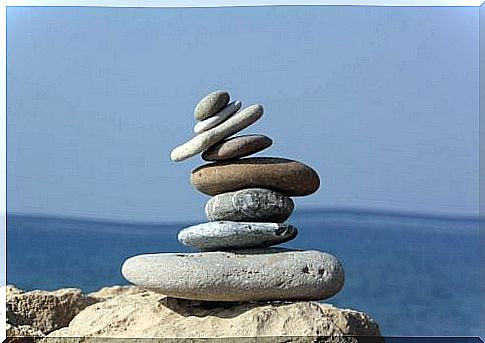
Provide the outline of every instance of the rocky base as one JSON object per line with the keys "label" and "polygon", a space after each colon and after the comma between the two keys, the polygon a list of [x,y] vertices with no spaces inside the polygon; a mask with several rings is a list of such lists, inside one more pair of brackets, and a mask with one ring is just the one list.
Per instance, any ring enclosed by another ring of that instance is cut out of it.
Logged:
{"label": "rocky base", "polygon": [[[34,292],[19,293],[7,292],[7,319],[7,335],[11,336],[32,334],[38,337],[40,332],[46,342],[70,342],[69,337],[77,337],[76,341],[87,341],[89,337],[144,338],[186,338],[272,337],[271,342],[292,337],[283,341],[305,341],[310,337],[380,336],[379,327],[370,317],[361,312],[336,308],[332,305],[306,301],[294,302],[244,303],[204,302],[176,299],[132,286],[116,286],[103,289],[97,292],[81,296],[85,304],[91,304],[84,308],[82,304],[70,309],[67,313],[78,312],[68,324],[64,318],[55,324],[52,319],[57,317],[51,314],[69,310],[64,307],[68,302],[49,301],[49,305],[40,306]],[[18,295],[30,293],[28,300],[24,295],[23,306],[12,306],[13,302],[18,301]],[[50,294],[52,299],[61,295],[65,297],[66,292],[62,290],[52,292],[42,292],[43,296]],[[22,320],[26,316],[32,317],[32,313],[36,313],[35,320]],[[71,290],[68,292],[79,299],[78,293]],[[48,327],[44,318],[50,318]],[[50,305],[63,303],[57,308]],[[9,322],[9,318],[16,318],[15,322]],[[24,330],[26,322],[29,326],[29,330]],[[346,340],[324,340],[327,341],[350,341]]]}

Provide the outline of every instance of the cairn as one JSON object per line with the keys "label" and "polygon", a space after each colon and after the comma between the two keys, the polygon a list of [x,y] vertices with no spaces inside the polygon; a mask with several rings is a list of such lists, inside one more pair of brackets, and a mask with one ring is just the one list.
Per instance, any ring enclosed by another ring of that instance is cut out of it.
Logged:
{"label": "cairn", "polygon": [[294,239],[298,232],[297,228],[285,222],[293,212],[294,203],[291,197],[304,196],[314,193],[320,186],[319,176],[313,169],[301,162],[283,158],[263,157],[246,157],[272,146],[272,140],[264,135],[255,134],[230,137],[259,120],[263,114],[263,107],[258,104],[241,109],[242,103],[238,101],[230,102],[229,92],[215,91],[202,98],[195,108],[194,115],[197,122],[193,130],[197,135],[171,152],[171,160],[182,161],[202,152],[202,159],[211,162],[195,169],[191,174],[191,183],[199,192],[212,196],[204,206],[208,222],[184,228],[178,233],[178,240],[183,244],[201,251],[194,253],[167,253],[139,255],[127,259],[122,268],[123,276],[132,283],[164,294],[170,297],[204,301],[229,301],[233,302],[301,300],[323,300],[339,292],[344,282],[344,271],[338,259],[327,253],[313,250],[303,251],[280,248],[274,246]]}

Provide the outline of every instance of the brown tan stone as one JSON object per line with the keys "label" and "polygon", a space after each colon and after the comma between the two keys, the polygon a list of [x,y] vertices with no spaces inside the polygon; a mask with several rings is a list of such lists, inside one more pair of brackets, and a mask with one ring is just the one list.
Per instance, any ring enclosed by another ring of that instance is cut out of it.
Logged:
{"label": "brown tan stone", "polygon": [[219,161],[248,156],[265,149],[272,145],[272,141],[269,137],[262,135],[244,135],[227,139],[211,147],[202,154],[202,158],[207,161]]}
{"label": "brown tan stone", "polygon": [[248,188],[264,188],[274,190],[289,196],[302,196],[312,194],[319,188],[320,182],[318,175],[312,168],[300,162],[282,158],[259,157],[222,162],[217,162],[204,165],[194,170],[191,174],[191,182],[198,191],[212,196],[223,193]]}

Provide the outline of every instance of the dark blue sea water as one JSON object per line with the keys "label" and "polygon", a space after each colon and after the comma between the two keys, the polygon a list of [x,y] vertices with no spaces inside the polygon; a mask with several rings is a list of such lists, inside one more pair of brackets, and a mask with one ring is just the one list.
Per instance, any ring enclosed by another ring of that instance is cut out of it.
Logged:
{"label": "dark blue sea water", "polygon": [[[427,217],[383,213],[336,211],[295,212],[290,222],[299,228],[300,233],[296,239],[284,246],[301,249],[318,249],[332,253],[342,261],[346,272],[346,284],[340,293],[326,301],[337,306],[365,311],[380,324],[383,334],[391,336],[476,336],[480,334],[481,293],[484,289],[480,282],[480,249],[479,222],[474,220]],[[64,287],[78,287],[88,292],[111,284],[126,284],[120,273],[121,264],[127,257],[143,253],[190,251],[176,241],[176,234],[180,228],[194,223],[162,224],[126,224],[58,218],[46,218],[9,215],[7,219],[7,281],[23,289],[54,289]]]}

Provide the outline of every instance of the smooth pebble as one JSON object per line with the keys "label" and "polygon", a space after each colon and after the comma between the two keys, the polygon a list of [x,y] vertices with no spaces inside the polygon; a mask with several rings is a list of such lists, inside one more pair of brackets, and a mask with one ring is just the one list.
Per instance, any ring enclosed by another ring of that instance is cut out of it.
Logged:
{"label": "smooth pebble", "polygon": [[320,181],[317,173],[310,167],[301,162],[282,158],[262,157],[255,157],[221,162],[209,163],[195,169],[191,174],[190,179],[193,186],[201,192],[212,196],[223,193],[249,188],[262,188],[274,190],[288,196],[302,196],[314,193],[320,187]]}
{"label": "smooth pebble", "polygon": [[171,297],[205,301],[261,301],[280,300],[284,301],[299,300],[321,300],[334,296],[344,285],[344,270],[337,258],[327,253],[316,251],[300,251],[277,248],[259,249],[218,252],[146,254],[132,257],[126,260],[122,267],[122,275],[133,284],[156,291]]}
{"label": "smooth pebble", "polygon": [[199,134],[212,128],[224,121],[239,110],[242,104],[240,101],[236,101],[229,104],[225,107],[219,112],[212,116],[204,120],[197,123],[194,127],[194,133]]}
{"label": "smooth pebble", "polygon": [[268,137],[264,135],[244,135],[227,139],[211,147],[202,153],[202,158],[207,161],[220,161],[248,156],[263,150],[272,145],[272,140]]}
{"label": "smooth pebble", "polygon": [[170,156],[173,161],[181,161],[191,157],[207,149],[213,145],[249,126],[260,118],[263,114],[263,108],[261,105],[257,104],[248,107],[235,114],[217,126],[196,136],[187,142],[173,149]]}
{"label": "smooth pebble", "polygon": [[208,94],[201,99],[197,104],[194,110],[194,115],[195,119],[199,120],[203,120],[208,118],[212,116],[218,112],[228,104],[230,99],[230,94],[226,91],[215,91]]}
{"label": "smooth pebble", "polygon": [[296,228],[288,224],[270,223],[248,222],[219,221],[199,224],[182,229],[178,235],[178,239],[182,244],[205,251],[256,248],[267,247],[286,242],[295,238],[298,232]]}
{"label": "smooth pebble", "polygon": [[292,214],[294,207],[294,203],[292,199],[278,192],[266,189],[256,188],[250,188],[232,192],[222,193],[209,199],[205,206],[205,213],[209,221],[219,221],[223,220],[236,221],[283,222]]}

